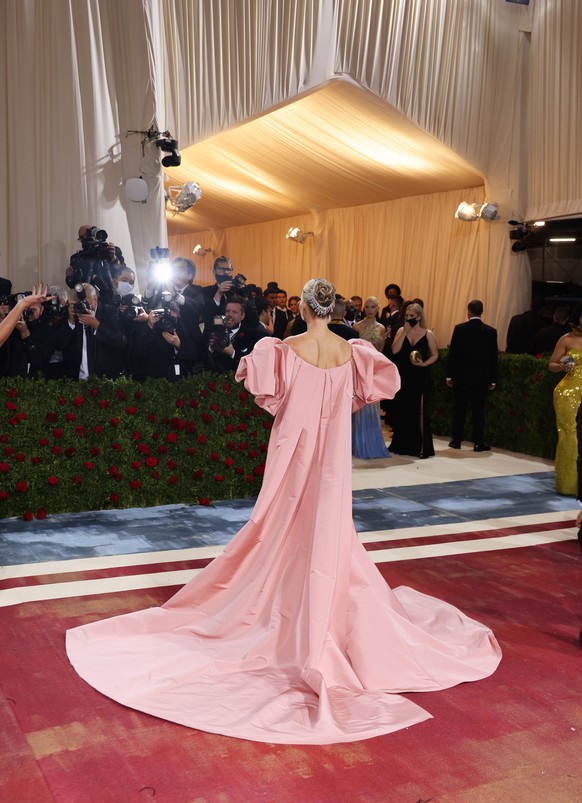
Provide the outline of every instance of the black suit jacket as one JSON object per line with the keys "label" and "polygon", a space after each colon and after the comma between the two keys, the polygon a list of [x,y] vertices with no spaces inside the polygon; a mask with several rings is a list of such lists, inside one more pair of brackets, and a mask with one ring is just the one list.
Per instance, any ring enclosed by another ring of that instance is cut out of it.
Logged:
{"label": "black suit jacket", "polygon": [[282,340],[284,336],[287,325],[292,316],[292,314],[290,310],[283,311],[278,308],[275,308],[274,327],[274,336]]}
{"label": "black suit jacket", "polygon": [[241,358],[251,353],[257,341],[268,334],[263,335],[256,330],[241,326],[239,330],[231,341],[235,351],[234,357],[232,357],[220,351],[211,352],[207,350],[207,363],[209,370],[220,372],[235,371],[238,367]]}
{"label": "black suit jacket", "polygon": [[445,377],[453,379],[455,383],[479,386],[494,384],[497,382],[497,363],[498,359],[497,338],[497,333],[494,328],[485,324],[478,318],[472,318],[466,322],[456,325],[451,339]]}
{"label": "black suit jacket", "polygon": [[[124,374],[126,361],[125,353],[128,343],[117,309],[99,302],[95,314],[100,323],[97,331],[87,326],[87,348],[89,375],[114,379]],[[66,375],[72,378],[78,379],[81,364],[83,347],[83,324],[77,323],[74,329],[69,328],[69,332],[67,340],[63,347],[63,356]]]}

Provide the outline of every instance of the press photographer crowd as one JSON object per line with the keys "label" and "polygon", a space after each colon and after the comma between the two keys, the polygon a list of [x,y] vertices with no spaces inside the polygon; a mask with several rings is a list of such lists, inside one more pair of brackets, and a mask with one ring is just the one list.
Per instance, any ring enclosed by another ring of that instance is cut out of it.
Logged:
{"label": "press photographer crowd", "polygon": [[[213,268],[215,282],[207,287],[194,284],[196,268],[192,260],[178,256],[170,261],[168,249],[151,248],[145,291],[141,296],[134,293],[135,271],[125,263],[121,249],[109,241],[107,231],[85,224],[79,230],[80,250],[71,256],[65,275],[66,287],[51,286],[30,292],[13,292],[10,281],[0,278],[0,376],[42,377],[46,379],[129,376],[141,381],[147,378],[164,378],[171,381],[208,370],[218,372],[236,370],[241,357],[251,352],[256,342],[264,336],[284,337],[303,330],[298,315],[298,296],[290,297],[273,281],[264,289],[248,283],[242,274],[234,274],[231,260],[223,255],[215,260]],[[355,298],[356,308],[350,298],[338,313],[349,336],[357,336],[346,324],[361,318],[362,299]]]}

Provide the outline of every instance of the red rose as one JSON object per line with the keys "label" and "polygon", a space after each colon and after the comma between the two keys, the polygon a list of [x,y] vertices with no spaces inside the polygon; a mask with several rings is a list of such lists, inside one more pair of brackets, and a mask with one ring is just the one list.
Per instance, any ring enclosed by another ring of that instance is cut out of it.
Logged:
{"label": "red rose", "polygon": [[6,491],[2,490],[0,492],[0,501],[4,501],[8,499],[8,494]]}
{"label": "red rose", "polygon": [[5,473],[9,471],[10,467],[8,463],[4,462],[0,462],[0,473]]}
{"label": "red rose", "polygon": [[168,443],[174,443],[178,440],[178,436],[176,432],[169,432],[166,439]]}
{"label": "red rose", "polygon": [[252,482],[253,480],[253,475],[251,474],[247,474],[245,478],[247,482]]}
{"label": "red rose", "polygon": [[218,474],[214,476],[214,480],[217,481],[222,481],[224,480],[224,476],[222,475],[218,475]]}
{"label": "red rose", "polygon": [[252,449],[248,451],[249,457],[254,458],[258,457],[259,452],[257,450],[253,449]]}
{"label": "red rose", "polygon": [[175,469],[177,464],[175,460],[168,460],[167,465],[171,470]]}
{"label": "red rose", "polygon": [[54,486],[58,485],[59,480],[57,476],[52,475],[47,478],[48,485]]}
{"label": "red rose", "polygon": [[81,396],[78,396],[73,399],[73,404],[78,407],[82,406],[85,402],[85,398]]}
{"label": "red rose", "polygon": [[89,461],[85,461],[83,464],[86,469],[91,470],[94,468],[94,464],[93,463]]}
{"label": "red rose", "polygon": [[130,487],[133,489],[138,489],[141,487],[141,483],[139,480],[135,479],[130,482]]}
{"label": "red rose", "polygon": [[248,447],[248,443],[244,441],[239,444],[238,449],[240,451],[245,451]]}
{"label": "red rose", "polygon": [[192,456],[196,454],[196,452],[195,448],[191,447],[188,447],[186,451],[186,453],[190,456]]}
{"label": "red rose", "polygon": [[220,410],[220,406],[217,404],[215,403],[211,405],[211,409],[214,411],[218,412]]}
{"label": "red rose", "polygon": [[31,462],[33,465],[37,465],[40,464],[41,460],[41,458],[37,456],[33,456],[32,458],[31,456]]}
{"label": "red rose", "polygon": [[265,465],[261,464],[254,467],[253,472],[256,476],[262,476],[264,475]]}
{"label": "red rose", "polygon": [[185,425],[186,427],[187,432],[192,433],[196,431],[196,426],[194,422],[190,420],[188,420]]}
{"label": "red rose", "polygon": [[239,398],[241,401],[245,401],[248,397],[248,395],[246,392],[242,391],[243,392],[239,392]]}
{"label": "red rose", "polygon": [[119,473],[119,470],[117,466],[115,465],[109,466],[108,473],[113,476]]}
{"label": "red rose", "polygon": [[267,420],[262,423],[264,429],[270,430],[272,426],[272,422],[269,420]]}
{"label": "red rose", "polygon": [[189,401],[188,403],[190,407],[194,409],[198,407],[198,402],[194,399],[189,399]]}
{"label": "red rose", "polygon": [[127,406],[126,409],[126,413],[129,415],[134,415],[137,411],[137,407],[133,406]]}
{"label": "red rose", "polygon": [[203,413],[201,417],[202,417],[202,420],[206,423],[211,423],[212,421],[212,417],[211,415],[207,413]]}
{"label": "red rose", "polygon": [[149,413],[151,414],[148,414],[148,420],[150,423],[154,423],[156,419],[156,417],[153,413]]}
{"label": "red rose", "polygon": [[170,476],[168,479],[168,484],[175,485],[177,482],[178,481],[176,475],[170,475]]}
{"label": "red rose", "polygon": [[33,513],[30,511],[26,511],[23,515],[23,520],[27,521],[31,521],[34,517]]}
{"label": "red rose", "polygon": [[102,409],[106,409],[109,405],[109,400],[105,399],[103,399],[99,401],[99,407]]}
{"label": "red rose", "polygon": [[62,429],[58,428],[55,428],[53,431],[53,437],[59,439],[63,437],[63,433]]}
{"label": "red rose", "polygon": [[76,420],[76,414],[71,412],[68,412],[66,415],[66,420],[69,422],[71,422]]}
{"label": "red rose", "polygon": [[49,412],[46,416],[47,421],[54,423],[58,420],[58,415],[52,412]]}
{"label": "red rose", "polygon": [[98,456],[100,453],[100,449],[97,447],[92,447],[90,451],[91,455],[94,456]]}
{"label": "red rose", "polygon": [[268,451],[268,445],[264,443],[260,445],[260,451],[264,453]]}
{"label": "red rose", "polygon": [[113,475],[113,479],[117,482],[120,482],[122,478],[122,476],[120,473],[116,473],[118,474]]}
{"label": "red rose", "polygon": [[207,382],[207,386],[210,390],[214,391],[217,387],[216,382],[215,382],[211,380]]}
{"label": "red rose", "polygon": [[9,397],[14,398],[17,396],[17,390],[14,388],[10,388],[8,392]]}
{"label": "red rose", "polygon": [[152,440],[158,440],[159,438],[159,434],[157,433],[153,433],[152,436]]}
{"label": "red rose", "polygon": [[153,456],[148,456],[145,461],[147,466],[151,467],[155,467],[158,463],[159,462],[157,458]]}
{"label": "red rose", "polygon": [[240,423],[238,426],[238,431],[247,431],[248,427],[247,424],[243,423]]}
{"label": "red rose", "polygon": [[117,417],[113,417],[112,419],[111,417],[110,423],[112,426],[117,427],[119,424],[120,423],[120,419]]}
{"label": "red rose", "polygon": [[25,454],[21,452],[19,452],[14,455],[14,456],[17,461],[22,462],[26,459]]}
{"label": "red rose", "polygon": [[206,397],[208,396],[208,392],[206,390],[202,389],[201,391],[200,389],[200,396],[202,397]]}
{"label": "red rose", "polygon": [[11,426],[15,426],[14,427],[18,425],[18,417],[8,418],[8,422]]}
{"label": "red rose", "polygon": [[15,450],[11,447],[6,447],[4,451],[6,456],[8,456],[13,455]]}
{"label": "red rose", "polygon": [[198,437],[198,442],[202,444],[208,443],[207,442],[207,438],[205,435],[201,434]]}
{"label": "red rose", "polygon": [[155,470],[151,472],[151,476],[152,478],[157,480],[159,477],[159,472]]}
{"label": "red rose", "polygon": [[206,497],[200,497],[198,500],[198,504],[202,506],[210,506],[211,504],[211,499]]}
{"label": "red rose", "polygon": [[201,479],[203,476],[203,471],[201,470],[197,470],[193,473],[193,477],[196,479]]}
{"label": "red rose", "polygon": [[19,480],[16,485],[16,490],[21,493],[24,493],[28,491],[28,483],[24,480]]}
{"label": "red rose", "polygon": [[142,391],[139,390],[135,392],[134,397],[136,400],[140,400],[143,398],[144,394]]}
{"label": "red rose", "polygon": [[96,434],[101,434],[103,430],[103,427],[100,425],[94,425],[93,429]]}
{"label": "red rose", "polygon": [[0,442],[3,443],[7,443],[8,441],[8,436],[4,434],[0,436]]}
{"label": "red rose", "polygon": [[46,512],[44,509],[40,508],[41,509],[38,509],[36,513],[36,517],[38,520],[42,520],[46,519]]}
{"label": "red rose", "polygon": [[223,385],[223,391],[228,394],[229,393],[231,392],[231,386],[226,382],[224,382]]}
{"label": "red rose", "polygon": [[183,398],[180,398],[176,400],[176,407],[179,408],[183,408],[185,403]]}
{"label": "red rose", "polygon": [[178,429],[180,430],[184,428],[184,421],[181,419],[177,417],[173,417],[171,420],[172,426],[174,429]]}
{"label": "red rose", "polygon": [[237,466],[235,469],[235,473],[239,475],[245,474],[244,473],[244,468],[240,466]]}
{"label": "red rose", "polygon": [[48,439],[44,437],[41,437],[38,442],[40,446],[47,446],[48,444]]}
{"label": "red rose", "polygon": [[230,467],[234,465],[234,461],[233,458],[229,457],[224,460],[226,466]]}
{"label": "red rose", "polygon": [[85,427],[82,425],[77,425],[75,428],[75,432],[78,437],[84,437],[86,432]]}
{"label": "red rose", "polygon": [[214,451],[210,454],[210,458],[215,461],[219,460],[220,458],[220,454]]}
{"label": "red rose", "polygon": [[90,391],[90,395],[95,398],[98,394],[98,392],[97,388],[93,387]]}
{"label": "red rose", "polygon": [[141,432],[139,431],[134,431],[131,436],[133,440],[140,440],[142,436]]}
{"label": "red rose", "polygon": [[62,449],[58,445],[54,445],[52,448],[52,454],[57,455],[61,454],[62,453]]}
{"label": "red rose", "polygon": [[117,504],[119,500],[119,495],[116,493],[114,492],[110,494],[109,498],[112,503]]}
{"label": "red rose", "polygon": [[116,442],[112,442],[111,444],[111,448],[116,451],[120,451],[122,450],[122,446],[120,443]]}
{"label": "red rose", "polygon": [[141,462],[136,460],[132,462],[132,468],[137,470],[141,468]]}
{"label": "red rose", "polygon": [[232,433],[235,429],[234,425],[230,424],[228,424],[225,428],[225,432],[230,433]]}
{"label": "red rose", "polygon": [[117,398],[120,400],[124,400],[126,397],[126,395],[124,391],[122,390],[117,390],[116,393]]}
{"label": "red rose", "polygon": [[150,453],[150,448],[144,443],[140,443],[137,448],[138,452],[147,455]]}
{"label": "red rose", "polygon": [[158,454],[166,454],[168,450],[166,446],[164,445],[160,445],[158,448]]}
{"label": "red rose", "polygon": [[75,475],[73,478],[73,482],[78,485],[81,485],[82,483],[82,477],[79,475]]}
{"label": "red rose", "polygon": [[60,406],[64,406],[66,404],[67,400],[64,396],[60,396],[59,400],[59,404]]}

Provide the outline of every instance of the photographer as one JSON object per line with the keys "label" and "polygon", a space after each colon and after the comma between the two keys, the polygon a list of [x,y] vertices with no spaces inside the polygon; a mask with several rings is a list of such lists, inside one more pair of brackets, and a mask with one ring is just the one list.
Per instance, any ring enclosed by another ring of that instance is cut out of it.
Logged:
{"label": "photographer", "polygon": [[89,375],[114,379],[124,374],[125,366],[125,350],[127,346],[127,338],[123,331],[117,308],[101,303],[96,287],[88,283],[80,283],[75,286],[77,300],[68,307],[68,336],[63,348],[63,353],[66,375],[72,378],[86,379]]}
{"label": "photographer", "polygon": [[138,382],[150,378],[163,378],[175,382],[182,373],[187,373],[185,367],[193,364],[199,359],[195,342],[183,324],[179,307],[176,302],[163,300],[161,309],[153,309],[149,312],[146,326],[141,326],[136,329],[132,338],[130,360],[134,367],[133,376]]}
{"label": "photographer", "polygon": [[71,256],[70,264],[65,273],[65,280],[68,287],[73,288],[80,283],[88,283],[98,288],[102,303],[110,303],[113,299],[114,292],[113,281],[113,275],[116,269],[124,263],[122,251],[112,243],[107,241],[107,232],[95,226],[85,224],[79,228],[78,238],[81,243],[82,249]]}
{"label": "photographer", "polygon": [[58,339],[56,330],[49,324],[44,303],[39,299],[36,303],[24,309],[10,337],[10,357],[8,375],[29,378],[41,376],[48,378],[49,364],[50,359],[57,346]]}
{"label": "photographer", "polygon": [[205,328],[205,333],[207,345],[207,359],[209,369],[218,372],[232,371],[237,369],[241,358],[251,352],[258,340],[267,335],[266,330],[264,335],[255,327],[251,328],[244,325],[246,310],[245,299],[233,295],[226,300],[224,320],[218,315],[212,326]]}
{"label": "photographer", "polygon": [[[39,285],[38,290],[33,286],[31,294],[18,297],[14,296],[6,298],[2,298],[3,303],[0,306],[0,348],[0,352],[2,359],[3,370],[8,370],[10,354],[10,350],[8,342],[10,336],[21,317],[23,311],[47,300],[46,289],[45,285]],[[8,279],[4,281],[9,284]]]}
{"label": "photographer", "polygon": [[258,326],[258,317],[254,305],[254,300],[247,299],[246,278],[241,274],[233,275],[232,261],[224,255],[216,259],[213,266],[215,281],[213,285],[206,286],[201,289],[200,304],[201,314],[206,327],[212,326],[215,316],[225,314],[227,300],[231,296],[243,297],[248,300],[247,315],[250,320],[250,327]]}

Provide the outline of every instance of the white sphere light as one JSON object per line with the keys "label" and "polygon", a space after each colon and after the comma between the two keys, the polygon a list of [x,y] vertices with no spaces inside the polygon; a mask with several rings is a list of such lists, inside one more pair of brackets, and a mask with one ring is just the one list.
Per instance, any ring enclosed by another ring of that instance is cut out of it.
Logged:
{"label": "white sphere light", "polygon": [[131,178],[126,180],[124,187],[127,198],[132,201],[138,203],[143,203],[148,199],[149,189],[147,183],[143,178]]}

